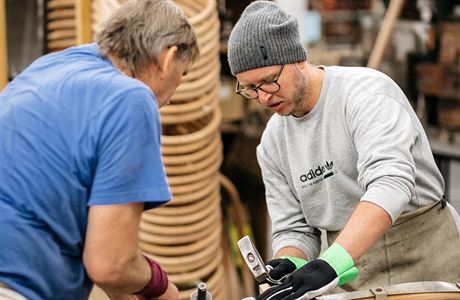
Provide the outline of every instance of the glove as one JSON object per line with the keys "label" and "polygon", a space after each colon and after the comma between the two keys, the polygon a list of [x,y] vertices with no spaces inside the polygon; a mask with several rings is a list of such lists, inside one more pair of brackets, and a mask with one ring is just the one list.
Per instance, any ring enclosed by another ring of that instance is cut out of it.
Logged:
{"label": "glove", "polygon": [[270,277],[275,280],[281,280],[285,276],[293,272],[297,269],[303,266],[309,262],[307,260],[300,258],[288,256],[281,256],[281,257],[269,261],[267,264],[273,268],[269,272]]}
{"label": "glove", "polygon": [[277,300],[312,299],[332,289],[337,286],[340,286],[353,280],[358,276],[358,272],[351,257],[345,249],[337,243],[335,243],[325,251],[319,258],[308,263],[295,271],[279,285],[271,288],[256,298],[258,300]]}

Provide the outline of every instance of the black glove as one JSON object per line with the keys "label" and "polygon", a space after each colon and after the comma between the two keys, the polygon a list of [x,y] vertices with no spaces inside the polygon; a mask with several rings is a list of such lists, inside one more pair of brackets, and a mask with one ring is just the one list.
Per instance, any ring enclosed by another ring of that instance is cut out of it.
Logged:
{"label": "black glove", "polygon": [[[287,256],[280,256],[282,257],[268,261],[266,264],[272,268],[269,271],[269,275],[271,279],[277,280],[281,280],[285,276],[289,275],[297,269],[308,263],[308,261],[300,258]],[[268,281],[266,281],[271,285],[274,284]]]}
{"label": "black glove", "polygon": [[354,267],[354,263],[346,250],[335,242],[320,258],[308,263],[295,271],[279,285],[271,288],[256,298],[258,300],[279,300],[312,299],[336,287],[354,280],[358,274],[358,270]]}

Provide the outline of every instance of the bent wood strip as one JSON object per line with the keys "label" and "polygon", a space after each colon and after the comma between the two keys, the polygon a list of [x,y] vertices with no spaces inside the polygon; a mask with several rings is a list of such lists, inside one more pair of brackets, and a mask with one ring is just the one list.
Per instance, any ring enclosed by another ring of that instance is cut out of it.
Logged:
{"label": "bent wood strip", "polygon": [[212,163],[217,160],[218,160],[219,156],[222,156],[222,143],[218,142],[215,149],[212,149],[212,151],[200,161],[190,162],[189,163],[177,166],[173,166],[169,165],[165,166],[167,176],[172,176],[188,174],[195,173],[202,171],[208,168],[212,167]]}
{"label": "bent wood strip", "polygon": [[216,136],[206,146],[198,151],[189,154],[181,155],[167,156],[163,156],[163,161],[166,166],[172,165],[180,165],[200,161],[209,155],[213,152],[219,147],[221,143],[221,139]]}
{"label": "bent wood strip", "polygon": [[203,248],[208,246],[210,243],[218,241],[221,234],[222,225],[218,223],[215,229],[214,227],[214,231],[203,239],[186,245],[172,246],[165,246],[148,243],[140,241],[139,246],[141,250],[147,253],[162,255],[166,256],[168,255],[172,256],[177,255],[183,255],[195,253],[202,250]]}
{"label": "bent wood strip", "polygon": [[194,214],[183,216],[179,218],[172,218],[168,216],[167,217],[158,215],[154,215],[150,213],[144,213],[142,216],[142,220],[153,224],[164,225],[181,225],[193,223],[202,218],[203,218],[212,212],[220,203],[220,195],[217,190],[212,194],[210,196],[213,200],[208,207]]}
{"label": "bent wood strip", "polygon": [[166,145],[176,145],[187,144],[201,139],[215,132],[219,127],[221,119],[221,114],[220,109],[216,109],[212,115],[212,119],[202,130],[188,134],[177,136],[168,136],[162,135],[162,142]]}

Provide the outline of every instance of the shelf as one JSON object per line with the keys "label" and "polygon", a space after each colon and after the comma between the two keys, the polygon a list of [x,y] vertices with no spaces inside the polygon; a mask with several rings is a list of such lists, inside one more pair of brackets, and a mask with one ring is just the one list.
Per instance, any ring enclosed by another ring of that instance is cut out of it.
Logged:
{"label": "shelf", "polygon": [[[427,134],[433,154],[437,156],[441,156],[456,160],[460,160],[460,144],[459,140],[453,141],[455,142],[450,143],[441,138],[440,139],[439,129],[433,128],[427,128]],[[452,132],[451,134],[459,136],[460,132]]]}

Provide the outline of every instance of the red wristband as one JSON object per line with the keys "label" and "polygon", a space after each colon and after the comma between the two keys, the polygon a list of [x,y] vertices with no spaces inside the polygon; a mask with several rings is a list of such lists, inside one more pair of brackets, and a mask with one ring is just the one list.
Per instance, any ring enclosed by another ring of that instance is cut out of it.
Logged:
{"label": "red wristband", "polygon": [[150,258],[144,255],[150,266],[151,270],[151,277],[149,281],[145,287],[140,291],[135,294],[140,295],[149,299],[157,297],[165,293],[168,287],[168,279],[167,275],[157,262]]}

